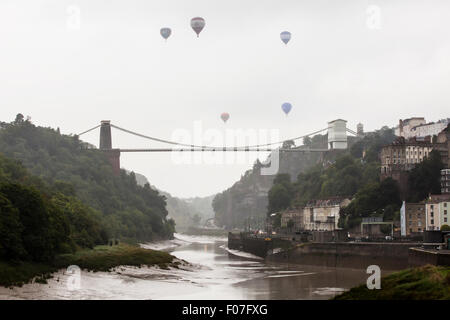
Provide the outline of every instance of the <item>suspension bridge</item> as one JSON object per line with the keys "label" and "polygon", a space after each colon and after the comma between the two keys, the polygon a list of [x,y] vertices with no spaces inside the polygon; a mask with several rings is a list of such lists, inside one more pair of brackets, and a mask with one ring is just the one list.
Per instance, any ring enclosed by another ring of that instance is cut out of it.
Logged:
{"label": "suspension bridge", "polygon": [[[229,147],[221,146],[214,146],[187,144],[146,135],[114,125],[110,120],[102,120],[100,124],[77,135],[80,136],[100,128],[100,137],[99,150],[106,153],[113,168],[115,174],[120,174],[120,154],[132,152],[271,152],[275,151],[282,152],[324,152],[335,149],[347,149],[347,133],[357,136],[357,133],[351,130],[346,127],[347,120],[337,119],[329,122],[327,127],[304,135],[280,141],[262,144]],[[112,148],[112,137],[111,130],[112,128],[138,137],[176,147],[166,148],[143,148],[139,149],[135,148],[130,149],[126,148]],[[285,148],[279,146],[287,141],[296,141],[304,138],[313,136],[326,131],[328,135],[328,149],[317,149],[305,147],[299,147]]]}

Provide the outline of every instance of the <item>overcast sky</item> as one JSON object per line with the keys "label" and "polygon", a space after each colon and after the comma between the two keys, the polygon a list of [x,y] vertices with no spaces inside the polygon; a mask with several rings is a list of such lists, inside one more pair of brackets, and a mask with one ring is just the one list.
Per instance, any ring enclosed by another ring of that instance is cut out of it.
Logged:
{"label": "overcast sky", "polygon": [[[399,0],[395,1],[333,0],[195,0],[52,0],[0,0],[0,120],[11,121],[18,112],[31,116],[34,124],[61,128],[62,133],[80,133],[106,119],[121,127],[165,139],[174,138],[182,129],[194,134],[195,123],[201,123],[204,132],[210,130],[277,130],[280,139],[301,135],[326,127],[328,121],[338,118],[347,119],[349,128],[355,130],[357,122],[362,122],[367,130],[396,125],[400,117],[423,116],[430,122],[450,116],[450,1]],[[232,185],[249,168],[256,155],[234,164],[178,163],[171,154],[122,154],[121,163],[123,167],[146,175],[152,184],[177,196],[203,196],[222,191]],[[113,146],[120,148],[162,147],[163,145],[113,131]],[[207,22],[198,39],[190,26],[190,19],[201,15]],[[280,40],[279,33],[286,30],[292,32],[292,38],[286,47]],[[160,27],[170,27],[173,33],[166,43],[159,34]],[[99,131],[82,136],[85,140],[98,146]],[[293,108],[287,118],[281,111],[282,102],[292,102]],[[221,112],[228,112],[231,118],[225,125],[220,118]],[[381,20],[377,23],[376,14],[370,6],[380,9]],[[204,144],[215,142],[205,139]]]}

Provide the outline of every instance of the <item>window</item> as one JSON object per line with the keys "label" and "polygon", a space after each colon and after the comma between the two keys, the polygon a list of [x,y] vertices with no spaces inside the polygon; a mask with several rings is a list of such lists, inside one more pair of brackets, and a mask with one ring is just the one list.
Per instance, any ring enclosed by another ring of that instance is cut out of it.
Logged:
{"label": "window", "polygon": [[444,220],[444,222],[447,222],[447,217],[445,217]]}
{"label": "window", "polygon": [[433,209],[434,207],[434,205],[430,205],[430,208]]}
{"label": "window", "polygon": [[420,221],[418,221],[418,226],[421,227],[422,226],[422,222]]}
{"label": "window", "polygon": [[434,224],[434,219],[431,219],[430,223],[433,224]]}
{"label": "window", "polygon": [[443,206],[446,207],[447,207],[447,202],[444,202]]}

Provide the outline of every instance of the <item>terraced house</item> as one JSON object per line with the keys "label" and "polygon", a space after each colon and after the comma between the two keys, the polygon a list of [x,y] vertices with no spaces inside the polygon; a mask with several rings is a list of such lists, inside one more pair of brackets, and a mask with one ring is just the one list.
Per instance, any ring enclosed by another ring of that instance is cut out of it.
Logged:
{"label": "terraced house", "polygon": [[425,205],[426,219],[426,230],[440,230],[443,225],[450,225],[450,217],[449,213],[450,207],[450,194],[443,194],[439,195],[430,195],[429,199],[427,200]]}

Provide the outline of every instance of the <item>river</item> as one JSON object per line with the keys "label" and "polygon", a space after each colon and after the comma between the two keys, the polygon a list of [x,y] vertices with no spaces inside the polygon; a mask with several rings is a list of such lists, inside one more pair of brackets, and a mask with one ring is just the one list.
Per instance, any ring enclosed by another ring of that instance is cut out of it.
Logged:
{"label": "river", "polygon": [[365,282],[368,276],[364,270],[325,268],[310,266],[275,264],[266,263],[261,259],[246,253],[228,250],[226,239],[202,236],[191,236],[176,234],[175,240],[152,244],[142,245],[149,248],[163,249],[175,256],[190,263],[189,267],[166,270],[155,268],[120,267],[111,272],[93,272],[81,271],[78,286],[68,285],[73,276],[61,269],[47,284],[33,283],[11,289],[0,287],[0,299],[189,299],[322,299],[328,299],[354,286]]}

